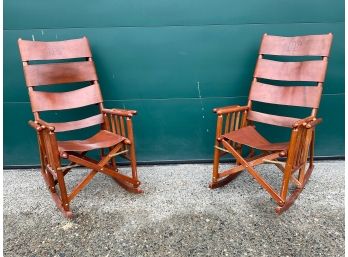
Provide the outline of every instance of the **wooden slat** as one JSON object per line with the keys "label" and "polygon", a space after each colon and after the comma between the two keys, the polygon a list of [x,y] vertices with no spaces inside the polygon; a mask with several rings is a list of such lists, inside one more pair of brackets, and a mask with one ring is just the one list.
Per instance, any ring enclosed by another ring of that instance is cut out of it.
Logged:
{"label": "wooden slat", "polygon": [[120,115],[120,121],[121,131],[121,135],[125,137],[127,137],[125,127],[124,121],[124,117],[121,117]]}
{"label": "wooden slat", "polygon": [[110,119],[112,130],[113,133],[117,134],[117,133],[115,125],[115,119],[114,115],[110,115]]}
{"label": "wooden slat", "polygon": [[247,119],[250,120],[263,123],[279,126],[286,127],[292,127],[293,123],[294,123],[300,119],[297,118],[289,117],[273,115],[259,112],[255,111],[250,111],[249,110]]}
{"label": "wooden slat", "polygon": [[32,111],[35,112],[45,111],[52,110],[62,110],[66,109],[77,108],[102,102],[102,98],[100,90],[98,84],[94,84],[77,90],[66,92],[45,92],[33,91],[29,92],[32,107]]}
{"label": "wooden slat", "polygon": [[249,97],[250,100],[267,103],[285,105],[306,107],[313,108],[318,108],[319,106],[322,91],[322,87],[314,86],[276,86],[265,84],[258,82],[253,82]]}
{"label": "wooden slat", "polygon": [[240,116],[240,112],[237,112],[235,123],[235,125],[234,130],[238,130],[239,128]]}
{"label": "wooden slat", "polygon": [[293,56],[329,56],[332,39],[333,37],[331,33],[324,35],[311,35],[303,36],[287,37],[268,35],[264,35],[260,49],[259,53],[262,54],[276,55]]}
{"label": "wooden slat", "polygon": [[114,117],[116,125],[116,132],[117,134],[121,134],[121,132],[119,120],[120,117],[116,115]]}
{"label": "wooden slat", "polygon": [[64,59],[77,58],[92,57],[87,37],[82,37],[84,38],[62,41],[48,42],[23,40],[19,39],[18,42],[19,47],[22,61],[43,60],[55,60]]}
{"label": "wooden slat", "polygon": [[303,81],[324,82],[327,64],[326,60],[309,61],[299,62],[282,62],[265,59],[258,59],[257,65],[255,70],[254,77],[274,80],[287,81]]}
{"label": "wooden slat", "polygon": [[225,124],[225,134],[229,132],[230,130],[230,117],[231,113],[228,113],[226,117]]}
{"label": "wooden slat", "polygon": [[93,61],[84,61],[82,62],[53,63],[48,64],[44,64],[30,65],[24,66],[24,71],[26,83],[28,87],[31,86],[47,85],[56,84],[71,83],[89,81],[94,81],[98,79]]}
{"label": "wooden slat", "polygon": [[230,125],[230,131],[234,131],[235,130],[235,126],[234,128],[235,124],[235,117],[236,115],[234,111],[232,114]]}
{"label": "wooden slat", "polygon": [[100,114],[76,121],[65,122],[57,123],[50,123],[48,124],[55,127],[55,132],[61,132],[75,130],[92,126],[96,125],[101,124],[104,122],[103,116]]}

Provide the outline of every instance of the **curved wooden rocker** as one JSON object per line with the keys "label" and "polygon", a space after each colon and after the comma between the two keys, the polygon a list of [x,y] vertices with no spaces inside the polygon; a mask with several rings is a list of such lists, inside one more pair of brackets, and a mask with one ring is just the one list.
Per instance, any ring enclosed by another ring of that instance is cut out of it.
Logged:
{"label": "curved wooden rocker", "polygon": [[[274,36],[265,34],[262,40],[247,105],[243,106],[230,106],[213,109],[217,116],[216,141],[215,146],[211,188],[216,188],[226,185],[238,176],[243,170],[247,170],[258,183],[268,192],[278,205],[276,212],[280,214],[289,208],[294,202],[305,186],[314,168],[313,160],[314,150],[315,128],[322,120],[316,117],[319,106],[333,35],[331,33],[326,35],[315,35],[292,37],[286,37]],[[253,110],[253,101],[271,104],[306,107],[311,110],[310,115],[303,119],[268,114]],[[254,122],[259,122],[279,126],[291,128],[290,142],[281,143],[271,143],[260,134],[256,129]],[[279,194],[254,168],[255,166],[264,163],[275,164],[283,174],[282,182]],[[226,153],[231,154],[236,160],[236,166],[224,171],[219,172],[220,157]],[[318,56],[317,60],[297,61],[290,61],[286,62],[270,60],[270,56],[296,57],[301,56]],[[297,187],[295,191],[288,195],[290,181]],[[285,86],[288,81],[304,84],[303,86]],[[242,157],[243,147],[249,147],[249,156]],[[315,86],[309,86],[305,82],[315,82]],[[285,162],[278,161],[279,157],[286,158]],[[309,166],[306,170],[308,155],[309,157]],[[260,154],[255,156],[256,149]],[[294,174],[298,170],[298,177]]]}
{"label": "curved wooden rocker", "polygon": [[[41,172],[56,205],[66,218],[73,218],[69,205],[74,198],[93,178],[98,173],[102,173],[112,177],[115,181],[125,189],[134,193],[141,193],[137,172],[134,139],[133,135],[132,118],[137,112],[132,110],[110,109],[105,109],[89,44],[87,37],[79,39],[51,42],[28,41],[19,39],[18,43],[22,61],[24,73],[35,121],[29,121],[29,125],[36,130],[37,134],[41,163]],[[47,122],[40,118],[41,112],[62,110],[85,107],[85,106],[96,105],[99,110],[99,114],[80,120],[56,123]],[[100,126],[100,130],[93,136],[84,140],[57,141],[56,133],[96,126]],[[68,193],[65,184],[65,176],[72,168],[82,166],[91,169],[87,176]],[[77,82],[89,82],[88,85],[76,90],[65,92],[52,92],[35,90],[39,87],[57,84],[75,83]],[[116,164],[116,155],[130,160],[132,172],[131,176],[122,174]],[[98,150],[101,154],[101,160],[94,160],[87,156],[87,151]],[[71,163],[62,167],[62,159],[67,159]],[[37,61],[42,61],[38,65]]]}

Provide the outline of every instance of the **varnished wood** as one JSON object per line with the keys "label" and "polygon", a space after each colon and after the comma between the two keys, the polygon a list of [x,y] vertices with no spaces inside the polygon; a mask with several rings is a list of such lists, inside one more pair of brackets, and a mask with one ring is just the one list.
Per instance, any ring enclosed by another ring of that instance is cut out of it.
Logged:
{"label": "varnished wood", "polygon": [[[272,186],[265,181],[264,178],[262,178],[260,174],[256,172],[256,170],[252,168],[248,162],[244,160],[244,158],[232,147],[224,140],[222,140],[222,142],[225,148],[229,150],[233,155],[245,168],[259,183],[272,197],[277,203],[282,204],[283,200],[272,187]],[[277,159],[279,156],[278,154]]]}
{"label": "varnished wood", "polygon": [[[238,176],[243,170],[247,170],[258,183],[268,192],[278,205],[275,211],[279,214],[287,210],[294,202],[305,186],[313,169],[314,143],[315,127],[322,121],[316,117],[323,88],[329,54],[332,41],[332,34],[289,37],[272,36],[265,34],[261,44],[248,101],[246,106],[228,106],[214,109],[218,116],[214,153],[213,178],[209,188],[216,188],[226,185]],[[300,118],[281,116],[254,110],[253,101],[272,104],[305,107],[312,109],[310,115],[304,118]],[[286,127],[291,129],[289,142],[279,143],[270,142],[260,134],[255,126],[255,122],[265,123],[270,125]],[[264,163],[275,165],[282,173],[282,183],[279,191],[274,188],[253,168]],[[318,56],[318,60],[296,61],[291,60],[287,62],[269,60],[270,55],[297,56]],[[231,154],[236,160],[236,165],[224,171],[219,171],[220,157],[227,152]],[[247,157],[242,156],[242,147],[249,147],[250,151]],[[289,195],[289,181],[296,185],[296,190]],[[299,84],[295,86],[286,85],[287,81],[293,81]],[[255,156],[254,149],[260,150],[264,153]],[[279,157],[286,157],[285,165],[279,161]],[[261,81],[260,79],[274,80],[272,83]],[[313,82],[317,85],[309,86],[307,82]],[[306,172],[308,155],[309,157],[309,166]],[[293,175],[298,171],[298,179]],[[223,127],[223,120],[228,124]]]}
{"label": "varnished wood", "polygon": [[291,207],[294,202],[298,197],[304,188],[304,187],[307,183],[312,172],[314,168],[314,166],[310,166],[306,172],[304,179],[303,185],[295,190],[286,201],[283,206],[280,206],[276,207],[276,213],[279,214],[280,214],[287,210]]}
{"label": "varnished wood", "polygon": [[[23,40],[18,41],[25,77],[35,121],[29,121],[29,125],[36,131],[40,153],[41,167],[41,173],[54,201],[58,208],[67,218],[71,218],[70,202],[77,196],[79,192],[89,184],[97,173],[102,173],[111,177],[122,187],[130,192],[141,193],[137,172],[132,118],[137,112],[133,110],[105,109],[92,56],[87,38],[80,39],[52,42],[35,42]],[[100,113],[83,119],[64,122],[47,122],[40,117],[41,112],[48,111],[57,111],[75,108],[81,108],[90,105],[98,105]],[[57,141],[56,133],[85,128],[99,124],[100,130],[95,135],[83,140]],[[82,166],[92,170],[68,193],[65,180],[65,176],[76,166]],[[46,87],[55,84],[69,84],[77,82],[86,82],[79,89],[60,92],[45,91]],[[123,175],[117,167],[115,156],[121,156],[129,159],[131,163],[132,175]],[[86,156],[87,151],[97,150],[101,151],[101,160],[94,160]],[[66,166],[61,165],[61,158],[68,159],[71,163]],[[59,62],[48,63],[49,60],[59,60]],[[45,63],[38,63],[33,61],[45,61]],[[40,86],[40,90],[36,89]]]}

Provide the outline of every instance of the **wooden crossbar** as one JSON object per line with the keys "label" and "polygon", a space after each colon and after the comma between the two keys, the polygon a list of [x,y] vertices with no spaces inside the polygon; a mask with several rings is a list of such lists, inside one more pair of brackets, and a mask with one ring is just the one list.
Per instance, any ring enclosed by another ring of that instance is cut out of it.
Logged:
{"label": "wooden crossbar", "polygon": [[225,149],[215,145],[214,147],[217,149],[219,149],[219,150],[227,153],[231,153],[229,151]]}
{"label": "wooden crossbar", "polygon": [[70,169],[75,167],[79,167],[82,165],[75,164],[73,165],[69,165],[57,168],[59,170],[65,171],[63,170]]}
{"label": "wooden crossbar", "polygon": [[222,142],[225,148],[227,148],[236,159],[238,162],[242,164],[245,168],[259,183],[272,197],[279,205],[283,205],[284,203],[284,199],[274,190],[270,184],[266,182],[264,178],[242,157],[229,143],[224,140],[222,140]]}
{"label": "wooden crossbar", "polygon": [[266,163],[276,164],[285,165],[285,162],[277,161],[270,160],[266,159],[263,159],[263,162]]}
{"label": "wooden crossbar", "polygon": [[[105,156],[102,160],[97,163],[97,167],[99,168],[94,167],[86,177],[77,185],[74,188],[68,197],[69,202],[89,183],[98,172],[99,171],[104,168],[104,164],[105,166],[112,157],[108,156]],[[121,145],[117,145],[110,151],[110,155],[111,155],[117,152],[123,146]],[[74,161],[74,163],[77,163],[77,161]],[[83,165],[87,167],[89,166],[85,165]]]}
{"label": "wooden crossbar", "polygon": [[[259,158],[257,158],[257,156],[250,161],[247,159],[245,159],[249,166],[252,167],[260,164],[264,162],[264,157],[271,158],[275,158],[279,157],[279,153],[277,152],[278,153],[273,153],[265,156],[263,155],[259,156]],[[219,178],[222,177],[236,173],[247,168],[246,167],[245,165],[240,165],[230,169],[219,173]]]}
{"label": "wooden crossbar", "polygon": [[126,150],[112,154],[108,154],[107,156],[111,158],[112,157],[114,157],[128,152],[128,150]]}

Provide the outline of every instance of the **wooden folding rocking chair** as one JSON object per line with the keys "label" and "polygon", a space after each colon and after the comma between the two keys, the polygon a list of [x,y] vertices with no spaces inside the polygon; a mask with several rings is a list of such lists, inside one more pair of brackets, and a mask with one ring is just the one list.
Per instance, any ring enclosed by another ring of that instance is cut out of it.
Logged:
{"label": "wooden folding rocking chair", "polygon": [[[138,179],[132,123],[132,118],[137,111],[118,109],[105,109],[91,52],[87,38],[83,37],[79,39],[51,42],[28,41],[19,39],[18,43],[24,70],[25,79],[29,94],[35,121],[29,121],[29,125],[36,130],[37,134],[41,163],[41,172],[56,205],[67,218],[71,218],[72,214],[69,205],[74,198],[92,179],[99,172],[110,176],[121,186],[131,192],[138,193],[142,192],[139,187],[140,183]],[[47,111],[57,111],[84,107],[97,104],[99,114],[84,119],[66,122],[54,123],[47,122],[40,118],[39,113]],[[58,141],[55,133],[68,131],[90,127],[97,125],[101,127],[95,135],[85,140]],[[65,182],[65,175],[79,165],[92,170],[68,194]],[[78,83],[76,82],[87,82],[87,86],[66,92],[50,92],[35,89],[56,84]],[[116,156],[121,156],[131,161],[131,176],[122,174],[116,166]],[[85,154],[96,149],[101,152],[101,160],[95,160]],[[61,165],[63,159],[70,163],[65,166]]]}
{"label": "wooden folding rocking chair", "polygon": [[[210,188],[216,188],[226,185],[240,174],[243,170],[247,170],[278,204],[276,211],[279,214],[288,209],[294,202],[305,186],[314,168],[313,162],[315,130],[316,125],[321,122],[321,118],[316,118],[322,92],[329,54],[333,37],[331,33],[326,35],[315,35],[292,37],[286,37],[274,36],[265,34],[263,37],[255,70],[247,105],[243,106],[231,106],[213,109],[217,114],[216,140],[214,152],[214,159],[212,177]],[[253,101],[271,104],[306,107],[311,109],[311,115],[302,119],[269,114],[253,110]],[[291,134],[289,142],[281,143],[271,143],[260,134],[256,129],[254,122],[266,123],[266,124],[291,128]],[[255,166],[264,163],[275,164],[283,173],[281,188],[279,194],[254,168]],[[236,166],[224,171],[219,172],[220,157],[228,152],[236,159]],[[281,58],[302,58],[300,61],[289,61],[289,62],[270,60],[271,56],[281,56]],[[297,188],[288,196],[289,182],[293,183]],[[242,151],[243,145],[249,149],[248,155]],[[309,168],[305,168],[309,154]],[[286,158],[285,162],[278,161],[280,157]],[[303,58],[312,58],[303,62]],[[315,83],[311,87],[309,83]],[[257,148],[258,155],[255,154]]]}

